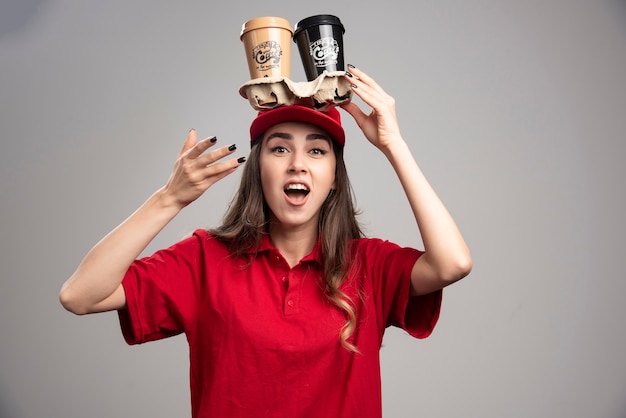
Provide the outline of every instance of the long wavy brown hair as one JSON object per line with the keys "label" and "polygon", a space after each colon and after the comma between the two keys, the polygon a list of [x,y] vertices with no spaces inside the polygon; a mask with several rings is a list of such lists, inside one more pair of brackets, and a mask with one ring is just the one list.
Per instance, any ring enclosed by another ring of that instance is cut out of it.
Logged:
{"label": "long wavy brown hair", "polygon": [[[352,240],[363,237],[363,232],[357,220],[358,213],[355,209],[353,192],[349,180],[343,156],[343,148],[334,143],[332,147],[336,157],[335,180],[335,189],[331,191],[322,206],[320,212],[318,233],[321,238],[323,273],[327,298],[346,314],[347,320],[339,333],[341,344],[350,351],[359,352],[358,348],[347,340],[355,330],[357,322],[355,306],[350,297],[340,290],[340,286],[348,276],[352,250],[350,245]],[[270,216],[270,210],[266,203],[262,191],[259,160],[261,151],[262,137],[253,142],[248,160],[244,167],[239,188],[226,213],[220,227],[208,230],[216,237],[226,243],[234,256],[244,256],[260,245],[263,235],[267,233]]]}

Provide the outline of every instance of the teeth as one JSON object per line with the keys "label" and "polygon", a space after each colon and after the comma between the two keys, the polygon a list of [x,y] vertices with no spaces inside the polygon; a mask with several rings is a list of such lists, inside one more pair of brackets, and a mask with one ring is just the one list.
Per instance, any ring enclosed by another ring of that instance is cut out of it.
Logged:
{"label": "teeth", "polygon": [[290,190],[309,191],[307,187],[305,185],[301,184],[288,184],[285,190]]}

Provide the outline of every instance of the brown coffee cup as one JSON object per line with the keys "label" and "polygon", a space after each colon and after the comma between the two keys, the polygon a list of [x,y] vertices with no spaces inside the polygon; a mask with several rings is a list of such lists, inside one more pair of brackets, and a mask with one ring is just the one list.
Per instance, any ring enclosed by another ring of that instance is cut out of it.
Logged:
{"label": "brown coffee cup", "polygon": [[290,77],[291,46],[293,31],[288,21],[284,18],[268,16],[270,17],[260,17],[249,20],[242,25],[240,40],[243,42],[251,79],[266,77]]}

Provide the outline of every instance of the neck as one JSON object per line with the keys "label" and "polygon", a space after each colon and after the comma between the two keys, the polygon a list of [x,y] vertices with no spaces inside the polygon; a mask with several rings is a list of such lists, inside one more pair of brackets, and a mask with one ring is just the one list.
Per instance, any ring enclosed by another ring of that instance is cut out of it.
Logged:
{"label": "neck", "polygon": [[309,226],[305,227],[291,228],[285,228],[278,224],[271,224],[269,233],[272,244],[278,249],[291,267],[297,265],[302,258],[311,253],[312,250],[316,243],[318,234],[317,227],[313,228]]}

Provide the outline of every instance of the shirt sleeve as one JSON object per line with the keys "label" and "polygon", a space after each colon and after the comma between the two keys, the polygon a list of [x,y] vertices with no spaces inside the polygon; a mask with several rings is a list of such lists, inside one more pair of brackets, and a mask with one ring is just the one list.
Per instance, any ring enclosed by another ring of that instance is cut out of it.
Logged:
{"label": "shirt sleeve", "polygon": [[419,296],[411,296],[411,274],[414,264],[424,252],[408,247],[401,247],[391,242],[377,239],[369,239],[365,251],[366,263],[373,282],[374,293],[377,300],[379,320],[385,327],[392,326],[400,327],[416,338],[426,338],[431,334],[439,318],[442,300],[442,290]]}
{"label": "shirt sleeve", "polygon": [[202,232],[196,231],[192,236],[154,254],[137,260],[131,265],[122,282],[128,307],[118,311],[122,334],[128,344],[137,344],[173,336],[189,330],[196,312],[204,274],[202,251]]}

